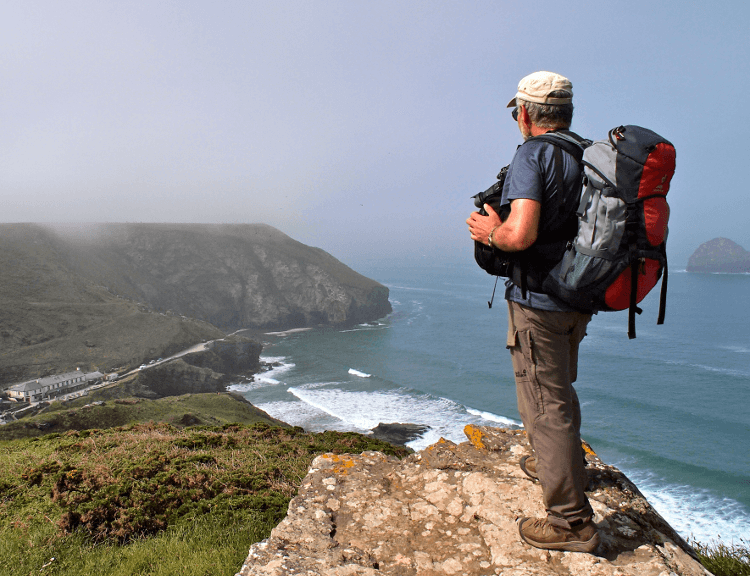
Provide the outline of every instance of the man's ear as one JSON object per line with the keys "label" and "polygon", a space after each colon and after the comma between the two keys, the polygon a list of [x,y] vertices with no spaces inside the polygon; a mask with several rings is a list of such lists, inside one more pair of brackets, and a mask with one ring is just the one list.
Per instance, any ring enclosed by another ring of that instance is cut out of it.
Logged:
{"label": "man's ear", "polygon": [[525,125],[530,125],[531,123],[529,115],[527,109],[523,106],[519,106],[518,115],[520,121]]}

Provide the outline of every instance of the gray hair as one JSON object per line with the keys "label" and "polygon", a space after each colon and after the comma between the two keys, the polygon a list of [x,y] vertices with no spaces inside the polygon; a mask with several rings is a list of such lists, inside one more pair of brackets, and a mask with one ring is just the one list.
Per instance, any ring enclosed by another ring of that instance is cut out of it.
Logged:
{"label": "gray hair", "polygon": [[[560,105],[553,105],[528,102],[517,98],[517,105],[525,107],[532,122],[537,126],[541,128],[552,129],[566,129],[570,127],[572,120],[574,107],[572,103]],[[572,94],[566,90],[555,90],[548,95],[555,98],[572,98]]]}

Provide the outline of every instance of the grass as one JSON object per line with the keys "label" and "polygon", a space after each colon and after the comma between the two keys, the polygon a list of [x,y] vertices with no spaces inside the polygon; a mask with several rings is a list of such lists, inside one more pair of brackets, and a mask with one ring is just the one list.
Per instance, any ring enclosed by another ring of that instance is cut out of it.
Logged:
{"label": "grass", "polygon": [[[8,440],[43,436],[52,433],[61,433],[70,430],[101,429],[152,421],[165,422],[181,428],[202,424],[218,426],[230,423],[250,424],[258,422],[282,424],[246,401],[241,396],[230,393],[185,394],[152,400],[127,396],[119,397],[121,393],[127,393],[129,389],[116,385],[98,390],[87,396],[66,402],[54,402],[42,413],[0,427],[0,440]],[[93,402],[104,402],[100,405],[92,405]]]}
{"label": "grass", "polygon": [[698,555],[703,566],[716,576],[750,576],[750,546],[748,542],[741,539],[739,544],[733,544],[727,545],[720,542],[706,545],[696,542],[690,542]]}
{"label": "grass", "polygon": [[328,432],[313,435],[298,428],[282,428],[265,424],[179,428],[163,423],[146,423],[104,430],[71,431],[37,438],[0,442],[0,559],[12,558],[7,575],[53,574],[61,576],[113,575],[232,574],[240,569],[250,544],[268,536],[272,527],[280,521],[315,455],[327,452],[344,453],[377,450],[403,457],[407,451],[359,434]]}

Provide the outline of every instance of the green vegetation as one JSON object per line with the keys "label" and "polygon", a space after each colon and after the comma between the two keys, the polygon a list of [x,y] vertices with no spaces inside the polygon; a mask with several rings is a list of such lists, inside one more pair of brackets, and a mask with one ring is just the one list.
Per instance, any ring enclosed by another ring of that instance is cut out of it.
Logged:
{"label": "green vegetation", "polygon": [[716,576],[750,576],[750,546],[747,541],[740,540],[740,544],[726,545],[722,543],[712,544],[706,545],[695,542],[690,542],[698,555],[703,566]]}
{"label": "green vegetation", "polygon": [[[391,311],[387,288],[360,275],[320,249],[307,247],[267,225],[129,224],[42,225],[30,224],[0,224],[0,308],[4,312],[0,330],[0,384],[6,385],[41,376],[65,372],[78,367],[85,371],[119,372],[158,357],[166,357],[202,341],[222,338],[226,331],[249,327],[279,329],[322,324],[350,324],[379,318]],[[333,292],[350,298],[343,306],[330,296]]]}
{"label": "green vegetation", "polygon": [[266,537],[284,514],[314,456],[327,452],[341,453],[377,450],[403,457],[408,451],[355,433],[305,433],[302,429],[275,427],[266,424],[179,428],[163,423],[148,423],[104,430],[73,431],[24,440],[0,441],[0,559],[14,558],[7,575],[52,574],[63,576],[111,575],[232,574],[240,568],[251,543]]}
{"label": "green vegetation", "polygon": [[[72,430],[100,429],[152,421],[164,422],[181,428],[198,425],[222,425],[230,423],[251,424],[258,422],[276,425],[285,425],[255,407],[238,394],[228,393],[187,394],[151,400],[133,397],[118,397],[117,392],[128,392],[127,388],[113,386],[95,392],[90,395],[67,402],[54,402],[44,412],[0,427],[0,440],[6,440],[37,437],[52,433],[61,433]],[[93,402],[104,402],[100,405],[92,405]]]}
{"label": "green vegetation", "polygon": [[71,296],[71,300],[30,301],[21,294],[11,296],[0,293],[0,307],[3,311],[3,325],[0,331],[0,383],[7,385],[30,378],[71,371],[78,367],[85,371],[99,370],[103,372],[120,371],[126,367],[134,367],[147,360],[176,353],[202,341],[224,337],[223,332],[208,323],[150,312],[136,303],[116,297],[101,287],[88,287]]}
{"label": "green vegetation", "polygon": [[[90,268],[100,264],[90,253],[91,247],[74,244],[45,227],[27,224],[0,224],[0,267],[5,272],[0,279],[0,308],[3,312],[3,321],[0,330],[0,384],[6,385],[29,378],[65,372],[79,367],[83,370],[118,371],[121,367],[137,366],[144,361],[178,352],[200,341],[223,337],[223,331],[205,322],[152,312],[133,291],[115,291],[104,278],[89,276]],[[93,233],[96,227],[88,226],[80,230],[80,234]]]}

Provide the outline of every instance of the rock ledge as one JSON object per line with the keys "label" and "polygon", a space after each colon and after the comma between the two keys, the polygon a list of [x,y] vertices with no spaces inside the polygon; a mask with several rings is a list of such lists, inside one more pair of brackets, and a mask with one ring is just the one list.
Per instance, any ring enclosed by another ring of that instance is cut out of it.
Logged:
{"label": "rock ledge", "polygon": [[316,458],[296,497],[290,502],[288,514],[266,540],[253,545],[238,576],[326,575],[330,576],[375,575],[423,576],[452,575],[574,575],[703,576],[710,574],[697,561],[691,548],[655,511],[637,489],[618,469],[604,464],[589,448],[589,494],[603,540],[596,555],[538,550],[523,543],[518,536],[516,521],[521,516],[543,516],[541,488],[525,476],[516,463],[530,451],[524,431],[468,426],[464,429],[470,441],[457,445],[445,439],[400,461],[374,451],[356,455],[325,454]]}

